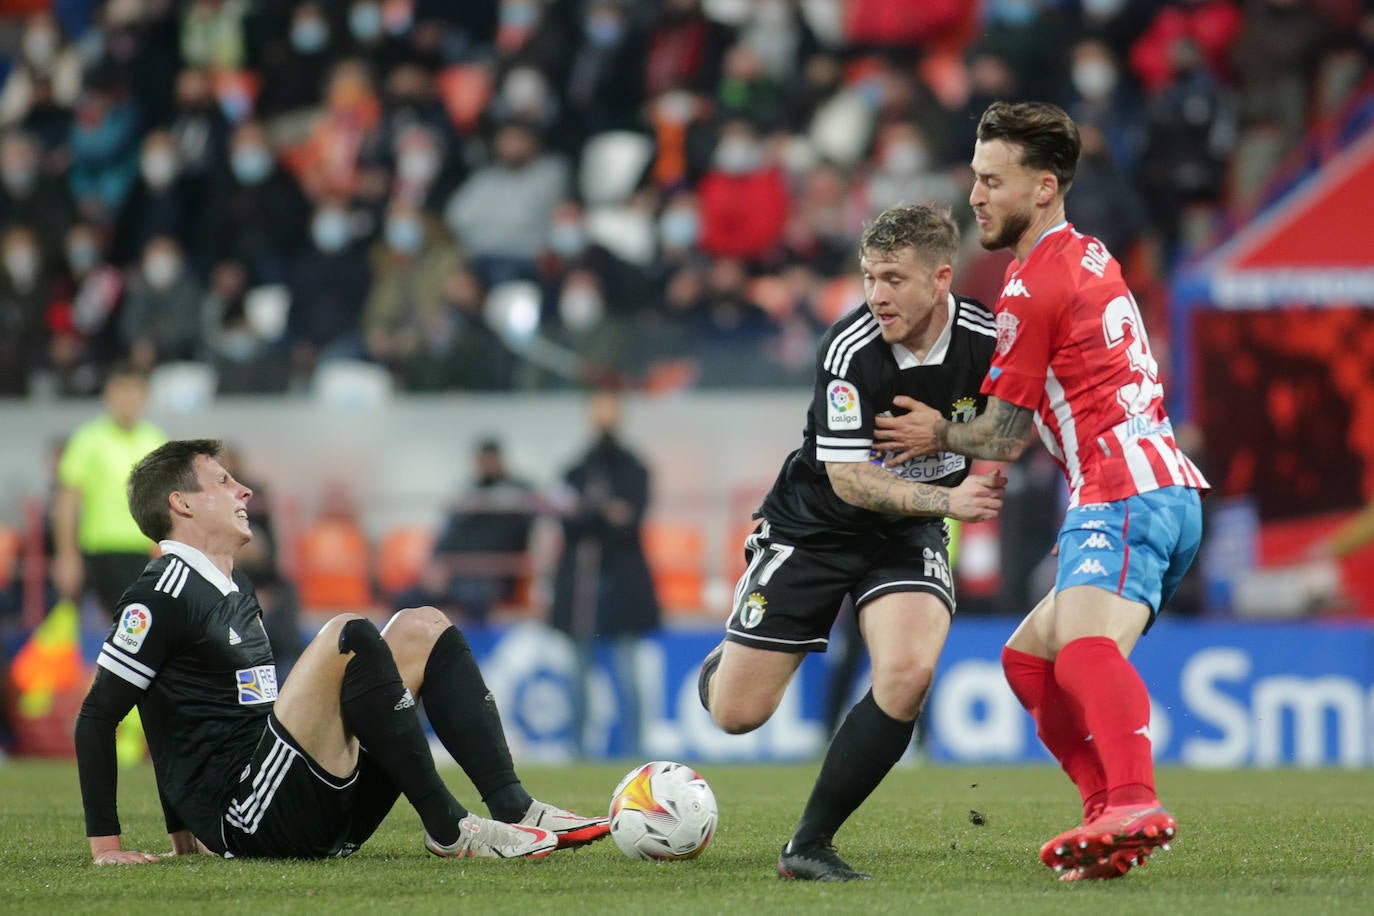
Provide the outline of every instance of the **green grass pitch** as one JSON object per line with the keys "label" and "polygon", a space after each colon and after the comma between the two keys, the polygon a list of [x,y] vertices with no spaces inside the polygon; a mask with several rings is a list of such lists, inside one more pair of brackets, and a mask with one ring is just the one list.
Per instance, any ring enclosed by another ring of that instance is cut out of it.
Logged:
{"label": "green grass pitch", "polygon": [[[78,914],[455,913],[865,913],[1374,913],[1374,774],[1342,771],[1199,772],[1171,769],[1159,773],[1159,789],[1182,825],[1175,846],[1121,881],[1064,885],[1036,859],[1040,843],[1077,819],[1076,795],[1061,774],[1050,768],[908,766],[895,770],[837,837],[837,847],[852,864],[874,874],[874,882],[840,885],[781,882],[773,866],[814,777],[816,766],[702,766],[721,806],[720,828],[710,847],[695,861],[661,864],[626,859],[609,840],[535,861],[439,860],[424,853],[418,819],[402,801],[370,843],[348,860],[313,862],[230,861],[194,856],[142,867],[96,868],[90,864],[72,763],[8,761],[0,769],[0,912]],[[539,797],[585,811],[604,810],[610,792],[631,761],[552,768],[523,767],[524,783]],[[121,774],[121,809],[126,846],[160,853],[168,846],[148,765]],[[459,770],[444,772],[459,798],[472,805],[474,792]]]}

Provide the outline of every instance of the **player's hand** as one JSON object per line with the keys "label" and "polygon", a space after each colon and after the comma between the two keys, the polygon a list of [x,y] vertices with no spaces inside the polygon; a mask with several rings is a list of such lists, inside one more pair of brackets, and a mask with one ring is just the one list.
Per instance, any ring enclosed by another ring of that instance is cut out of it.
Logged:
{"label": "player's hand", "polygon": [[172,843],[172,851],[168,855],[174,856],[195,855],[200,854],[205,850],[190,830],[182,830],[168,835]]}
{"label": "player's hand", "polygon": [[999,514],[1003,503],[1007,479],[998,469],[990,473],[970,475],[950,492],[950,516],[964,522],[974,522],[990,520]]}
{"label": "player's hand", "polygon": [[89,837],[93,861],[97,865],[131,865],[155,863],[161,861],[158,856],[134,850],[122,850],[120,836]]}
{"label": "player's hand", "polygon": [[939,411],[909,397],[900,395],[893,400],[893,407],[907,411],[903,416],[875,417],[874,444],[876,448],[893,453],[884,462],[884,466],[893,467],[919,456],[937,452],[936,427],[944,419]]}

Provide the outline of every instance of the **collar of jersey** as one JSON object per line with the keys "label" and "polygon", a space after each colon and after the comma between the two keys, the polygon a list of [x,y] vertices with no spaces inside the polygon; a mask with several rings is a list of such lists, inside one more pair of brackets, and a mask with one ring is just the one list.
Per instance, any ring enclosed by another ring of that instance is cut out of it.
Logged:
{"label": "collar of jersey", "polygon": [[925,366],[942,364],[949,348],[957,305],[957,301],[951,292],[948,296],[947,321],[936,341],[927,353],[925,361],[918,359],[914,353],[901,344],[892,344],[891,347],[899,369],[907,369]]}
{"label": "collar of jersey", "polygon": [[[1046,229],[1037,239],[1035,243],[1032,247],[1032,253],[1047,236],[1066,228],[1070,225],[1066,219],[1057,224]],[[1026,260],[1031,256],[1028,252]]]}
{"label": "collar of jersey", "polygon": [[239,590],[237,584],[215,567],[201,551],[184,543],[171,540],[159,541],[159,546],[164,554],[173,554],[185,562],[219,590],[224,596]]}

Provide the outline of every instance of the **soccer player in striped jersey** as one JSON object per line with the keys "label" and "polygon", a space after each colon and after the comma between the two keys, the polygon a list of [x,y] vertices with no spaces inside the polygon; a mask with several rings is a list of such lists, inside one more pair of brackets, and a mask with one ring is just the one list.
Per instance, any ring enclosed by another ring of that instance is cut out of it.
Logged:
{"label": "soccer player in striped jersey", "polygon": [[[607,835],[607,818],[584,818],[531,798],[516,776],[496,708],[462,634],[434,607],[400,610],[381,632],[360,614],[340,614],[325,624],[279,688],[272,653],[250,581],[234,569],[234,556],[251,538],[246,509],[253,492],[233,478],[217,460],[222,445],[212,439],[164,443],[135,465],[128,483],[130,508],[141,530],[163,549],[120,600],[115,624],[101,648],[96,677],[75,726],[78,769],[91,851],[95,864],[140,864],[158,857],[122,847],[116,803],[115,725],[137,704],[142,715],[173,852],[278,858],[318,858],[350,855],[377,828],[402,793],[421,817],[426,849],[440,857],[537,857]],[[416,706],[420,700],[439,739],[470,776],[492,814],[492,820],[471,814],[449,792],[437,773]]]}
{"label": "soccer player in striped jersey", "polygon": [[1014,692],[1036,721],[1039,735],[1080,790],[1083,823],[1045,843],[1040,857],[1066,880],[1119,877],[1176,834],[1177,822],[1160,804],[1154,788],[1147,689],[1127,657],[1194,560],[1201,538],[1201,496],[1209,485],[1177,444],[1164,404],[1159,372],[1138,308],[1113,254],[1065,221],[1065,202],[1079,155],[1078,129],[1066,113],[1051,104],[997,102],[981,117],[972,164],[975,180],[970,196],[984,248],[1014,250],[996,307],[997,349],[981,391],[989,395],[986,411],[970,424],[952,424],[937,410],[902,401],[908,413],[880,424],[877,440],[902,461],[933,451],[1008,461],[1017,458],[1037,431],[1067,477],[1071,500],[1057,540],[1058,569],[1054,590],[1031,611],[1003,651],[1004,671]]}
{"label": "soccer player in striped jersey", "polygon": [[761,523],[746,541],[747,568],[737,586],[725,640],[703,663],[699,684],[700,697],[717,725],[731,734],[755,730],[771,717],[806,652],[823,652],[844,596],[851,596],[872,662],[872,689],[850,711],[836,732],[796,831],[779,856],[777,871],[782,878],[818,880],[867,879],[836,854],[832,837],[906,751],[956,607],[943,518],[982,522],[998,514],[1006,481],[999,473],[971,475],[965,457],[950,453],[920,458],[886,469],[873,441],[874,424],[903,394],[941,405],[954,422],[971,420],[984,401],[978,390],[996,342],[991,315],[982,305],[949,292],[959,231],[947,212],[927,205],[886,209],[865,229],[859,249],[867,302],[836,322],[822,338],[802,446],[789,456],[757,515]]}

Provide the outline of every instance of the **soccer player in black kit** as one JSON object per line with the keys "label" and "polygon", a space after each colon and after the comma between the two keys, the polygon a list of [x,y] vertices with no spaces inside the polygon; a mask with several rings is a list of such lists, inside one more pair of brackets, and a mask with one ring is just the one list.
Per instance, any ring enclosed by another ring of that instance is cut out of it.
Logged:
{"label": "soccer player in black kit", "polygon": [[895,396],[906,395],[938,407],[953,421],[970,421],[986,401],[979,391],[996,343],[992,314],[980,304],[950,293],[959,230],[946,211],[926,205],[889,208],[864,229],[860,249],[866,304],[837,321],[825,334],[818,350],[815,387],[801,447],[790,454],[756,516],[762,521],[746,541],[747,569],[738,583],[724,641],[703,663],[699,683],[700,698],[719,728],[734,734],[755,730],[772,715],[806,652],[825,651],[829,632],[845,594],[851,595],[872,662],[872,689],[851,710],[835,734],[795,833],[781,852],[776,869],[782,878],[818,880],[868,879],[841,859],[833,847],[833,835],[893,767],[908,746],[954,611],[955,600],[946,547],[945,517],[971,522],[994,518],[1002,505],[1005,480],[999,473],[970,475],[965,458],[945,452],[886,469],[874,443],[875,418],[890,414]]}
{"label": "soccer player in black kit", "polygon": [[[306,858],[350,855],[381,823],[402,793],[420,816],[426,849],[440,857],[536,857],[606,836],[606,818],[585,818],[531,798],[516,776],[497,710],[463,635],[434,607],[400,610],[382,631],[358,614],[339,614],[324,625],[279,688],[260,609],[249,581],[233,569],[234,554],[251,539],[246,510],[252,491],[235,480],[217,460],[222,444],[211,439],[165,443],[136,464],[128,483],[130,508],[141,529],[163,549],[120,600],[114,625],[100,651],[97,674],[76,723],[76,751],[89,842],[95,864],[132,864],[157,861],[157,856],[122,848],[116,802],[115,726],[136,704],[141,713],[174,854]],[[421,700],[436,734],[480,791],[493,819],[472,815],[453,797],[437,773],[416,707]]]}

